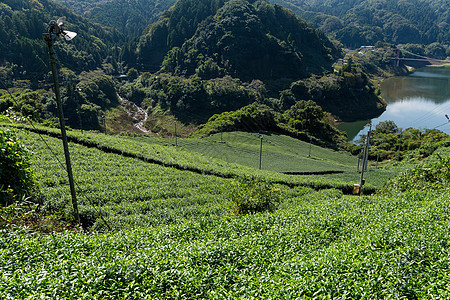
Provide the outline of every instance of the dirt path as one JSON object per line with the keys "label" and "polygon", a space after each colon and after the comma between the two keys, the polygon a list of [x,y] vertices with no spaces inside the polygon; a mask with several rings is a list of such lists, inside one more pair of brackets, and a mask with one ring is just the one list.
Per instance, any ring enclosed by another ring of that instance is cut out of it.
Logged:
{"label": "dirt path", "polygon": [[134,125],[136,128],[145,133],[149,133],[151,131],[149,131],[143,126],[144,122],[148,119],[148,115],[146,111],[141,107],[130,101],[118,95],[119,98],[122,106],[128,114],[131,117],[137,121]]}

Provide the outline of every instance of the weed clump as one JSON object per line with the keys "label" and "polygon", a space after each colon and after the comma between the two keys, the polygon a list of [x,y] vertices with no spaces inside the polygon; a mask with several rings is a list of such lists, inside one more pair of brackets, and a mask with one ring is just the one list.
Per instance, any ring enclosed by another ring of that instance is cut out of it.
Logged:
{"label": "weed clump", "polygon": [[236,215],[241,215],[267,211],[271,212],[274,211],[281,201],[280,190],[276,188],[270,183],[260,178],[254,177],[243,177],[233,181],[230,191],[230,195],[232,206],[232,212]]}

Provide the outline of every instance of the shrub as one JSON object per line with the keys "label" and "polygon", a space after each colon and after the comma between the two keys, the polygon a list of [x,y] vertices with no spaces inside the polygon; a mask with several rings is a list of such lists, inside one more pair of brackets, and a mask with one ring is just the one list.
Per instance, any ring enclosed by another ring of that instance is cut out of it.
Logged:
{"label": "shrub", "polygon": [[30,189],[32,185],[32,173],[29,162],[28,163],[29,152],[25,147],[22,142],[15,137],[10,131],[0,131],[0,205],[5,206],[23,197]]}
{"label": "shrub", "polygon": [[237,215],[268,211],[273,211],[281,201],[280,192],[278,189],[274,188],[272,184],[259,178],[253,177],[245,177],[234,181],[230,192],[233,213]]}
{"label": "shrub", "polygon": [[413,168],[391,180],[384,186],[384,191],[399,191],[403,192],[413,190],[442,190],[448,187],[450,182],[450,158],[444,157],[444,158],[437,155],[437,161],[436,161]]}

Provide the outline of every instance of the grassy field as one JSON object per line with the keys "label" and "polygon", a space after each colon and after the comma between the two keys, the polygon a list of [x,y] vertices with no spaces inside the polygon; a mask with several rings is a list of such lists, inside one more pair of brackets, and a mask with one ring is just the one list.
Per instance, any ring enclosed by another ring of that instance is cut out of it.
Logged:
{"label": "grassy field", "polygon": [[[450,192],[447,181],[431,188],[412,188],[358,197],[343,194],[342,184],[351,185],[358,176],[353,158],[327,150],[314,149],[311,156],[336,168],[342,167],[345,173],[326,175],[291,176],[229,163],[213,157],[205,151],[222,152],[222,157],[238,148],[257,149],[250,146],[252,135],[237,134],[230,146],[217,142],[218,135],[191,143],[192,153],[181,142],[180,147],[164,146],[164,140],[154,138],[109,136],[91,133],[70,132],[74,141],[70,144],[81,214],[89,233],[75,230],[49,234],[36,234],[23,227],[10,227],[0,230],[0,299],[213,299],[342,299],[367,298],[409,299],[449,297],[450,236],[448,229],[450,225]],[[13,129],[32,152],[32,164],[43,205],[40,210],[62,210],[70,213],[70,196],[66,176],[59,163],[36,133]],[[269,181],[282,200],[276,211],[241,215],[232,214],[232,191],[238,176],[255,175]],[[292,160],[301,158],[309,144],[299,145],[285,137],[268,135],[266,149],[282,160],[294,153]],[[368,176],[378,176],[378,185],[411,166],[401,164],[397,167],[367,172]],[[43,136],[58,158],[63,161],[61,141],[53,137]],[[439,150],[428,162],[438,162],[450,154],[448,147]],[[109,232],[99,216],[99,211],[113,230]],[[444,167],[433,174],[448,173]],[[414,176],[407,176],[407,180],[414,182]]]}

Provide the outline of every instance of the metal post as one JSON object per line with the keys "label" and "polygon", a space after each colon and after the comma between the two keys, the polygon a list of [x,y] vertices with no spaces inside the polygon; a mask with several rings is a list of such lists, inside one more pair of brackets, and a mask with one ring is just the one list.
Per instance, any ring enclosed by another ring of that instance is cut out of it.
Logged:
{"label": "metal post", "polygon": [[309,152],[308,156],[309,158],[311,154],[312,142],[312,137],[310,137],[310,139]]}
{"label": "metal post", "polygon": [[357,168],[357,172],[359,172],[359,168],[361,160],[362,154],[363,154],[363,150],[365,146],[366,145],[361,145],[361,150],[359,154],[358,155],[358,161]]}
{"label": "metal post", "polygon": [[53,49],[53,40],[51,34],[44,34],[44,38],[46,41],[49,49],[50,61],[52,72],[55,93],[60,124],[65,157],[68,176],[71,194],[72,198],[72,202],[75,219],[78,224],[80,223],[77,201],[73,177],[70,157],[65,126],[65,122],[62,107],[61,100],[60,91],[56,66],[55,59],[54,57],[55,53]]}
{"label": "metal post", "polygon": [[84,134],[83,130],[81,114],[81,109],[79,97],[78,92],[82,90],[77,86],[75,90],[74,91],[74,95],[76,99],[77,103],[77,107],[78,113],[79,123],[82,135],[83,134]]}
{"label": "metal post", "polygon": [[400,131],[399,137],[399,141],[398,154],[396,166],[397,164],[397,167],[400,159],[401,143],[402,131]]}
{"label": "metal post", "polygon": [[177,121],[174,122],[175,126],[175,147],[177,147]]}
{"label": "metal post", "polygon": [[370,126],[367,137],[366,138],[366,142],[364,150],[363,161],[361,169],[360,186],[359,194],[361,194],[362,190],[362,186],[363,186],[365,182],[364,177],[364,173],[365,165],[367,164],[369,145],[370,135],[372,124],[370,124]]}
{"label": "metal post", "polygon": [[262,165],[262,152],[263,140],[263,136],[261,135],[259,135],[260,139],[260,154],[259,165],[259,169],[261,169]]}
{"label": "metal post", "polygon": [[371,124],[370,127],[367,137],[367,147],[366,145],[367,149],[365,155],[366,155],[365,159],[365,163],[364,167],[365,171],[369,170],[367,169],[369,157],[369,151],[370,143],[371,135],[370,137],[371,129]]}

